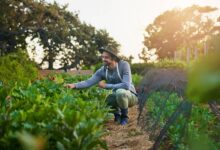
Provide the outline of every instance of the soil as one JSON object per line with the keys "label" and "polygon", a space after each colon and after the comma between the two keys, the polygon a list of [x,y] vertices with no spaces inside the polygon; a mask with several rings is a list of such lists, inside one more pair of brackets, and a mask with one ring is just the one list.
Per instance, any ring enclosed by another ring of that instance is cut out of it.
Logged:
{"label": "soil", "polygon": [[122,126],[119,124],[114,122],[113,118],[107,122],[106,123],[106,128],[107,132],[103,139],[106,140],[109,150],[145,150],[150,149],[153,143],[150,141],[149,140],[148,134],[144,131],[137,125],[137,121],[138,113],[137,106],[133,106],[135,107],[129,108],[129,121],[128,125],[124,126]]}

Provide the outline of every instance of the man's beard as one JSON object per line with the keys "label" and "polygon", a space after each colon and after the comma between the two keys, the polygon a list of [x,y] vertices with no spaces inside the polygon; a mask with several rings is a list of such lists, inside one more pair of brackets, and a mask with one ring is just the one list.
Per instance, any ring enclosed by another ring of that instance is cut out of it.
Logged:
{"label": "man's beard", "polygon": [[109,66],[111,64],[108,62],[104,62],[102,63],[106,66]]}

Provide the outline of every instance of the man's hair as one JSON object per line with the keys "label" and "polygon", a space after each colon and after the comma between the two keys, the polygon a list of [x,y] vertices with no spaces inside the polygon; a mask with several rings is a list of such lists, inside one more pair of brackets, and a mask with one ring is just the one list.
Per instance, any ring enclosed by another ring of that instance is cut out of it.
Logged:
{"label": "man's hair", "polygon": [[118,59],[115,55],[111,54],[110,54],[112,59],[118,62]]}

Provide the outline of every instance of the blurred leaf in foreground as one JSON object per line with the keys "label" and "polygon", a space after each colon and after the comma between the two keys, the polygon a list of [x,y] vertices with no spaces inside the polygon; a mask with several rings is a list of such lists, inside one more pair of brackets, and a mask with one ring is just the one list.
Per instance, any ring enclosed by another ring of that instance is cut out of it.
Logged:
{"label": "blurred leaf in foreground", "polygon": [[188,73],[188,80],[187,95],[191,101],[199,103],[203,102],[204,103],[210,100],[215,100],[220,101],[220,53],[219,51],[214,53],[201,57],[190,69]]}

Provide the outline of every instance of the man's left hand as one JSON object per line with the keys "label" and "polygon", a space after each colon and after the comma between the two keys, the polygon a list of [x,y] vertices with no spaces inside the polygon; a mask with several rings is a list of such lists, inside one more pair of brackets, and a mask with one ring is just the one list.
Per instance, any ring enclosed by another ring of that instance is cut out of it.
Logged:
{"label": "man's left hand", "polygon": [[104,81],[100,81],[98,84],[99,87],[101,88],[105,88],[106,87],[106,83]]}

